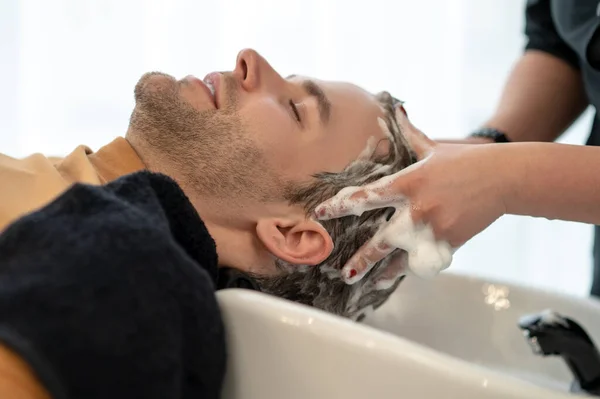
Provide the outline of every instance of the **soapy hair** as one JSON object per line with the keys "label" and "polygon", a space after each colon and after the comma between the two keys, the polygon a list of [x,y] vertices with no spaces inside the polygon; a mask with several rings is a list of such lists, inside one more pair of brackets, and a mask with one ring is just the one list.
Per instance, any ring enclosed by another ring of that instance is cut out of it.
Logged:
{"label": "soapy hair", "polygon": [[[350,286],[341,279],[341,269],[355,252],[374,235],[380,222],[392,216],[394,208],[384,208],[363,213],[360,217],[350,216],[321,222],[334,242],[334,249],[328,258],[316,266],[302,265],[292,265],[280,259],[275,262],[283,274],[276,276],[256,276],[257,282],[264,292],[296,302],[316,307],[325,311],[357,320],[361,319],[368,310],[375,309],[384,303],[401,282],[404,276],[397,276],[394,282],[382,288],[377,284],[391,258],[398,250],[379,262],[359,281]],[[325,172],[317,174],[308,182],[290,187],[286,191],[286,198],[290,203],[303,205],[308,215],[322,202],[332,197],[342,189],[351,186],[362,186],[403,169],[416,161],[416,156],[403,136],[395,116],[398,101],[385,91],[376,95],[386,114],[385,122],[388,131],[389,151],[384,155],[378,155],[376,150],[355,160],[338,173]]]}

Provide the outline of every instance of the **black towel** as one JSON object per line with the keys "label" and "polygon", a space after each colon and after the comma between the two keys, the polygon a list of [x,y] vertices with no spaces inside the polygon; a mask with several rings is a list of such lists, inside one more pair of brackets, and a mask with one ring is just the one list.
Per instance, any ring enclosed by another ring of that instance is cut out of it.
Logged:
{"label": "black towel", "polygon": [[148,172],[139,172],[119,179],[105,186],[75,185],[47,206],[16,221],[0,235],[0,341],[12,348],[29,362],[54,399],[211,398],[219,398],[224,376],[226,356],[224,331],[215,293],[217,278],[217,256],[214,242],[196,211],[176,183],[168,177]]}

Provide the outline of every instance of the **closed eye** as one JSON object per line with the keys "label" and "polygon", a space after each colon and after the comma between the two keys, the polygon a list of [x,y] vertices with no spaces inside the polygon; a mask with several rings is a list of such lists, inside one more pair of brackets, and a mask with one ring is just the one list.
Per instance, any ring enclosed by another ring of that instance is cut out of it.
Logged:
{"label": "closed eye", "polygon": [[297,107],[291,99],[290,98],[289,103],[291,108],[297,121],[297,122],[301,123],[301,119],[300,114]]}

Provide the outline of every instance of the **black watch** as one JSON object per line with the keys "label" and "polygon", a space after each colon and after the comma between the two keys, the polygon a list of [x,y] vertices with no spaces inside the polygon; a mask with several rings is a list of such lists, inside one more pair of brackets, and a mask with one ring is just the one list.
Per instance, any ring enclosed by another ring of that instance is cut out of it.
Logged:
{"label": "black watch", "polygon": [[509,143],[510,141],[506,135],[502,132],[496,129],[492,128],[481,128],[476,130],[469,135],[469,137],[478,138],[485,138],[493,140],[496,143]]}

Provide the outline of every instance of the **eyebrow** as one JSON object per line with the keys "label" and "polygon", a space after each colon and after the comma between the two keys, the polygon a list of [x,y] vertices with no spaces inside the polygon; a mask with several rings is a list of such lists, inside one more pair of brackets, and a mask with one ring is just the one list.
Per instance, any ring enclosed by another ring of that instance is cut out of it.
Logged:
{"label": "eyebrow", "polygon": [[[313,80],[307,79],[302,82],[302,86],[306,92],[317,100],[318,107],[320,119],[322,124],[326,125],[329,121],[331,113],[332,105],[322,88]],[[295,75],[290,75],[285,79],[291,79],[297,76]]]}

